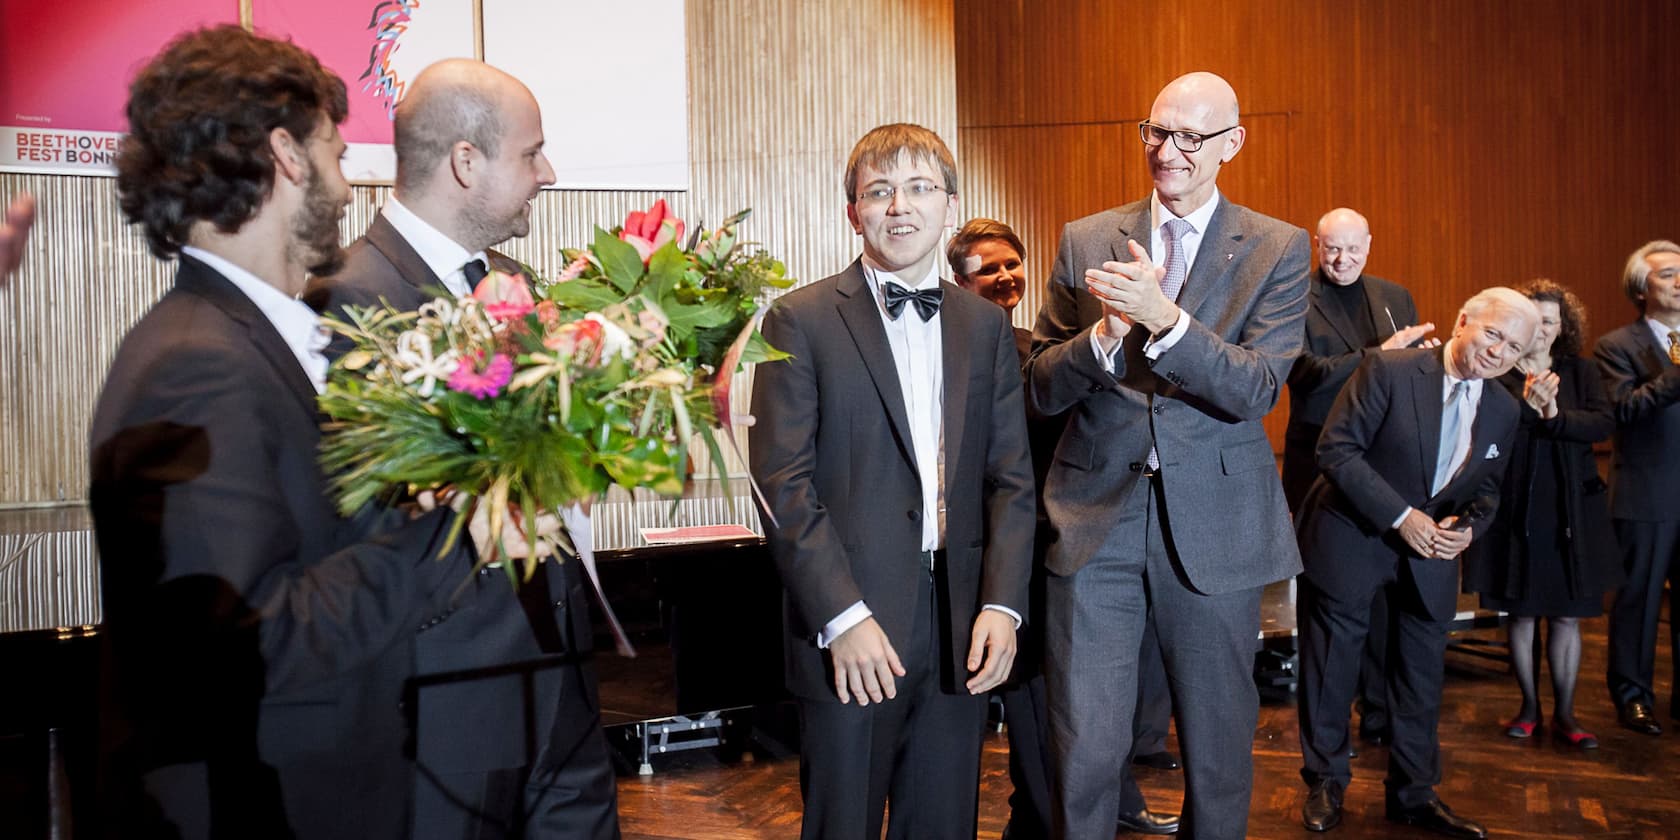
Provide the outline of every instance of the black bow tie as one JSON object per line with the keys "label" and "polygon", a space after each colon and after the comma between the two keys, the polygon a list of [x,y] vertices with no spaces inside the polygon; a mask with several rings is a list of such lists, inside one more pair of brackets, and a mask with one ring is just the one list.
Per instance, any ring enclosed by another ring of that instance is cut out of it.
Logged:
{"label": "black bow tie", "polygon": [[466,263],[462,269],[463,276],[469,289],[476,289],[477,284],[489,273],[483,260],[475,258]]}
{"label": "black bow tie", "polygon": [[937,286],[927,289],[912,291],[901,285],[893,282],[884,282],[885,305],[889,316],[895,320],[900,316],[907,302],[913,302],[918,313],[924,322],[930,321],[937,313],[942,302],[943,290]]}

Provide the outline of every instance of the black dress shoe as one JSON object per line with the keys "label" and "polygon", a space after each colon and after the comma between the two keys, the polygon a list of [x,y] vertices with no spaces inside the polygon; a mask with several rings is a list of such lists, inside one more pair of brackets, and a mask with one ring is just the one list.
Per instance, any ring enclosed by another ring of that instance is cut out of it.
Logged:
{"label": "black dress shoe", "polygon": [[1638,701],[1631,701],[1622,705],[1619,711],[1619,722],[1625,727],[1634,731],[1649,735],[1661,735],[1663,730],[1648,704]]}
{"label": "black dress shoe", "polygon": [[1176,770],[1180,768],[1180,762],[1172,753],[1164,751],[1154,753],[1137,755],[1132,758],[1132,764],[1159,770]]}
{"label": "black dress shoe", "polygon": [[1322,781],[1312,786],[1302,809],[1302,821],[1305,828],[1315,832],[1325,832],[1339,826],[1342,816],[1342,808],[1340,798],[1340,792],[1335,784],[1329,781]]}
{"label": "black dress shoe", "polygon": [[1390,806],[1386,816],[1389,821],[1418,827],[1449,837],[1479,840],[1486,837],[1486,831],[1480,824],[1455,814],[1442,802],[1435,800],[1429,804],[1408,809],[1401,809]]}
{"label": "black dress shoe", "polygon": [[1156,814],[1145,808],[1135,813],[1121,813],[1117,820],[1117,827],[1119,831],[1153,835],[1170,835],[1178,833],[1180,820],[1178,815]]}

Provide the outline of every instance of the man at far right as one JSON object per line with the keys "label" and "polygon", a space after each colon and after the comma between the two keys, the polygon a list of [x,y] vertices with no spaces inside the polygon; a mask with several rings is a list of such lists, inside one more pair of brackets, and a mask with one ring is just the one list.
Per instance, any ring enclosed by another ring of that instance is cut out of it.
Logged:
{"label": "man at far right", "polygon": [[1453,837],[1485,838],[1482,826],[1455,814],[1434,794],[1441,777],[1438,735],[1448,624],[1455,614],[1459,580],[1458,558],[1493,513],[1519,421],[1519,403],[1507,390],[1485,383],[1507,372],[1531,344],[1540,318],[1536,306],[1515,290],[1497,286],[1474,295],[1461,309],[1445,347],[1395,350],[1367,356],[1335,401],[1316,449],[1320,474],[1297,516],[1299,546],[1303,561],[1298,608],[1301,670],[1298,697],[1304,780],[1310,786],[1302,817],[1306,829],[1323,833],[1341,824],[1343,794],[1350,781],[1348,708],[1353,696],[1374,593],[1385,587],[1389,592],[1389,696],[1392,739],[1385,782],[1387,819]]}
{"label": "man at far right", "polygon": [[[1623,290],[1641,313],[1635,321],[1601,337],[1594,349],[1616,420],[1610,476],[1611,511],[1626,578],[1610,609],[1608,687],[1622,726],[1647,735],[1661,735],[1662,727],[1654,715],[1653,669],[1664,581],[1671,581],[1670,614],[1680,612],[1680,511],[1680,374],[1680,244],[1657,239],[1631,253],[1623,275]],[[1670,622],[1670,654],[1680,667],[1680,634]],[[1669,717],[1680,718],[1680,703],[1671,689]]]}

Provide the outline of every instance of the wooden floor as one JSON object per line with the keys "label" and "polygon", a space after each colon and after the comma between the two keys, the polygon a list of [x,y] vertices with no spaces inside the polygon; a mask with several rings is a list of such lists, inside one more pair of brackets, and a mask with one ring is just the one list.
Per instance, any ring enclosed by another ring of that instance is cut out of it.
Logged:
{"label": "wooden floor", "polygon": [[[1557,745],[1548,737],[1519,742],[1502,736],[1499,723],[1515,713],[1520,695],[1500,664],[1451,652],[1441,727],[1444,780],[1438,792],[1457,812],[1485,823],[1492,838],[1680,838],[1680,722],[1667,717],[1671,679],[1666,640],[1659,645],[1657,714],[1668,732],[1656,739],[1619,728],[1604,688],[1605,624],[1600,618],[1584,623],[1584,652],[1576,711],[1583,724],[1599,735],[1603,748],[1589,753]],[[738,840],[797,837],[800,811],[796,757],[744,759],[727,764],[707,751],[658,759],[653,777],[620,777],[621,822],[626,840]],[[1299,813],[1305,790],[1301,780],[1294,699],[1286,697],[1263,702],[1254,742],[1255,776],[1248,836],[1262,840],[1315,837],[1300,826]],[[1425,838],[1433,835],[1388,824],[1383,817],[1384,749],[1365,747],[1354,761],[1354,781],[1346,795],[1344,823],[1329,838]],[[987,734],[982,771],[978,837],[998,838],[1008,815],[1007,741],[1003,734]],[[1180,773],[1139,770],[1139,780],[1155,810],[1177,810],[1183,798]],[[1501,638],[1502,630],[1467,634],[1490,642]],[[1541,697],[1550,708],[1549,687]]]}

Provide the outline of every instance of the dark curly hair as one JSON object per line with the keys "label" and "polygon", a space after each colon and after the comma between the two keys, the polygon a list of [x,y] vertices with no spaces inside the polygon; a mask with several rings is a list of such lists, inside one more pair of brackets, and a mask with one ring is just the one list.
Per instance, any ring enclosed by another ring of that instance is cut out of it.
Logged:
{"label": "dark curly hair", "polygon": [[1553,302],[1559,307],[1561,329],[1551,348],[1553,359],[1578,356],[1582,350],[1587,327],[1587,315],[1583,302],[1566,287],[1548,278],[1536,278],[1518,289],[1523,295],[1536,302]]}
{"label": "dark curly hair", "polygon": [[287,41],[264,38],[230,25],[189,32],[173,41],[140,71],[130,88],[126,112],[129,126],[117,160],[119,202],[126,219],[142,227],[151,251],[160,258],[171,258],[185,245],[192,225],[199,220],[211,221],[220,232],[233,233],[255,216],[272,189],[275,168],[268,135],[274,128],[283,128],[301,143],[314,134],[323,116],[339,124],[349,112],[344,82],[307,51]]}

